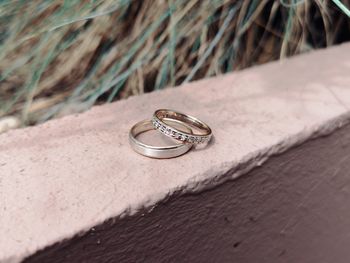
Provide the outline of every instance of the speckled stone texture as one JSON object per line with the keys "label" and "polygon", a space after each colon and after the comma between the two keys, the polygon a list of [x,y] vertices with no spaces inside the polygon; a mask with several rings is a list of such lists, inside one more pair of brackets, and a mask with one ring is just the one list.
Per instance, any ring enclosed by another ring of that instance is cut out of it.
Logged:
{"label": "speckled stone texture", "polygon": [[[60,263],[64,262],[75,263],[144,262],[155,263],[181,262],[196,263],[321,263],[350,263],[350,245],[350,125],[346,125],[329,136],[324,136],[308,141],[281,154],[273,156],[262,165],[241,176],[235,180],[229,180],[217,187],[195,194],[176,193],[153,208],[151,212],[144,211],[116,220],[111,220],[92,228],[84,234],[51,246],[26,259],[23,263]],[[231,176],[234,170],[227,172],[226,176]]]}
{"label": "speckled stone texture", "polygon": [[[263,166],[266,160],[308,140],[332,133],[348,124],[350,120],[350,44],[327,49],[216,78],[196,82],[174,89],[169,89],[94,108],[88,112],[48,122],[40,126],[13,131],[0,135],[0,262],[17,262],[45,247],[84,232],[108,219],[114,218],[117,222],[120,217],[134,214],[144,207],[151,211],[153,206],[173,194],[181,195],[213,188],[220,189],[224,182],[244,175],[254,167]],[[208,148],[192,151],[180,158],[165,160],[149,159],[134,153],[128,145],[128,130],[135,122],[150,117],[156,108],[171,108],[199,117],[213,128],[214,138]],[[259,192],[258,188],[246,190]]]}

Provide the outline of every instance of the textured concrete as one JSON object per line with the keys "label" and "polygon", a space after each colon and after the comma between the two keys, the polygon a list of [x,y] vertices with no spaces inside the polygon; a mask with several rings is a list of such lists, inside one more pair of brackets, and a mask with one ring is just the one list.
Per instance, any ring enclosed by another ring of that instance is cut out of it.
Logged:
{"label": "textured concrete", "polygon": [[[246,173],[251,169],[262,164],[272,155],[280,153],[311,138],[331,133],[347,124],[350,119],[349,109],[350,103],[350,45],[344,45],[324,51],[320,51],[279,62],[220,77],[197,82],[177,88],[133,98],[102,107],[96,107],[86,113],[57,120],[33,128],[11,131],[0,136],[0,262],[16,262],[49,245],[83,232],[107,219],[133,214],[142,208],[152,209],[154,204],[166,198],[176,191],[178,195],[205,190]],[[216,137],[208,148],[191,152],[179,158],[168,160],[155,160],[139,156],[130,149],[127,139],[128,130],[137,121],[149,117],[156,108],[171,108],[197,116],[210,124]],[[259,192],[259,187],[245,190]]]}
{"label": "textured concrete", "polygon": [[[272,157],[262,166],[233,181],[228,181],[218,187],[196,194],[175,194],[166,201],[158,204],[151,213],[139,214],[114,221],[109,221],[92,229],[85,234],[53,246],[27,259],[24,263],[37,263],[48,262],[52,263],[71,262],[77,263],[132,262],[166,263],[170,262],[207,263],[334,263],[350,263],[350,219],[350,124],[330,136],[317,138],[277,156]],[[228,171],[225,176],[231,176],[233,171]]]}

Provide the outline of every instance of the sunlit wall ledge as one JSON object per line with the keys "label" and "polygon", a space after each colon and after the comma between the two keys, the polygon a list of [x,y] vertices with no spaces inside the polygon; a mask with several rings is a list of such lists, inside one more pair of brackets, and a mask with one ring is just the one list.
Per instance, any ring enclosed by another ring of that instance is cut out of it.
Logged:
{"label": "sunlit wall ledge", "polygon": [[[215,78],[208,79],[94,108],[85,113],[50,121],[39,126],[11,131],[0,136],[0,262],[124,262],[349,262],[350,256],[350,132],[350,44],[314,52]],[[214,140],[207,148],[193,151],[178,158],[166,160],[149,159],[136,154],[128,145],[128,130],[136,121],[149,118],[156,108],[169,108],[188,113],[206,121],[213,128]]]}

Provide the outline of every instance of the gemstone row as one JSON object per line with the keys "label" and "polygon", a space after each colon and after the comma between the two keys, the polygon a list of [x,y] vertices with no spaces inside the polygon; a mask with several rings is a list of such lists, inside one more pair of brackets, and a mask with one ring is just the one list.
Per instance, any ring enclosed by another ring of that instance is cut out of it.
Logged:
{"label": "gemstone row", "polygon": [[156,129],[160,131],[166,135],[178,140],[182,141],[186,143],[196,144],[208,142],[210,138],[207,136],[193,136],[182,133],[175,130],[171,127],[166,125],[157,118],[155,116],[152,120],[153,125]]}

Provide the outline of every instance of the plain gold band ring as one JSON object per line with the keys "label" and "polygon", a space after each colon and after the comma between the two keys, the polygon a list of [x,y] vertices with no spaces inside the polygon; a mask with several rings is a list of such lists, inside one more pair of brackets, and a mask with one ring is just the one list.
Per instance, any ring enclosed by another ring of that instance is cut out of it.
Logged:
{"label": "plain gold band ring", "polygon": [[[140,122],[139,122],[133,126],[130,130],[129,135],[129,142],[133,150],[142,155],[153,158],[159,158],[159,159],[176,157],[184,154],[190,150],[192,146],[191,144],[177,143],[174,139],[174,144],[167,146],[158,146],[148,145],[138,140],[137,137],[140,133],[146,132],[154,129],[154,127],[151,120],[145,120]],[[183,128],[186,133],[192,134],[192,129],[182,122],[177,120],[169,119],[165,118],[165,122],[171,125],[176,124],[182,128]]]}

